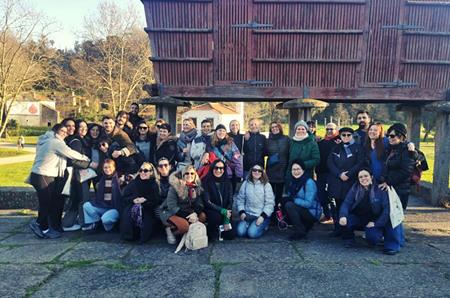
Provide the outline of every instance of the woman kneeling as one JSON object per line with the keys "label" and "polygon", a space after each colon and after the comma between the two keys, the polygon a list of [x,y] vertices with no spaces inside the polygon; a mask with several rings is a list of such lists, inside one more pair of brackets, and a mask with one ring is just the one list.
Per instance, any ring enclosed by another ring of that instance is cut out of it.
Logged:
{"label": "woman kneeling", "polygon": [[268,180],[267,176],[262,167],[258,165],[254,165],[251,170],[247,178],[241,186],[237,199],[237,206],[240,216],[240,221],[237,227],[237,235],[241,237],[247,236],[250,238],[260,238],[266,229],[267,229],[270,222],[270,217],[274,209],[274,194],[271,186]]}
{"label": "woman kneeling", "polygon": [[340,209],[340,215],[339,224],[344,228],[343,235],[346,245],[350,247],[354,245],[354,230],[365,230],[366,239],[370,245],[375,245],[381,242],[384,235],[384,248],[383,253],[391,255],[398,253],[400,249],[401,232],[400,225],[393,229],[389,216],[389,201],[387,192],[380,189],[373,183],[373,177],[368,169],[361,169],[358,174],[358,180],[348,193]]}

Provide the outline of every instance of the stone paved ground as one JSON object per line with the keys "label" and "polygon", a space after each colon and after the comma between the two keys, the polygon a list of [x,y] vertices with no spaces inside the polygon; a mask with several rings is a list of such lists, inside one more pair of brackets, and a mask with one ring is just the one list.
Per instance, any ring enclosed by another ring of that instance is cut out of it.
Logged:
{"label": "stone paved ground", "polygon": [[166,244],[162,235],[148,244],[138,245],[122,242],[117,233],[86,236],[78,232],[67,234],[60,240],[41,240],[34,237],[26,227],[31,217],[4,215],[0,216],[0,297],[159,297],[163,296],[176,297],[450,297],[450,211],[431,207],[418,200],[414,200],[407,216],[407,246],[396,256],[381,255],[380,248],[370,249],[359,238],[360,247],[356,249],[345,249],[340,241],[331,240],[326,235],[331,227],[322,225],[314,228],[307,240],[299,242],[286,241],[286,234],[273,228],[260,240],[241,239],[223,243],[216,243],[201,251],[173,254],[174,248]]}

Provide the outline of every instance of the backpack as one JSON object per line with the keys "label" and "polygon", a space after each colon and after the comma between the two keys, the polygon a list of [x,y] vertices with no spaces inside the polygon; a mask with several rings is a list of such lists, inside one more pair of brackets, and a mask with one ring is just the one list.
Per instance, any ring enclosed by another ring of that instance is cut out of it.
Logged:
{"label": "backpack", "polygon": [[190,224],[188,232],[184,234],[179,244],[176,249],[175,253],[178,253],[185,245],[187,250],[196,250],[204,248],[208,246],[208,239],[207,235],[206,226],[202,223],[197,221],[197,222]]}
{"label": "backpack", "polygon": [[425,171],[429,170],[429,167],[425,156],[423,152],[419,150],[416,150],[416,153],[415,166],[410,178],[410,184],[413,185],[419,185],[423,171]]}

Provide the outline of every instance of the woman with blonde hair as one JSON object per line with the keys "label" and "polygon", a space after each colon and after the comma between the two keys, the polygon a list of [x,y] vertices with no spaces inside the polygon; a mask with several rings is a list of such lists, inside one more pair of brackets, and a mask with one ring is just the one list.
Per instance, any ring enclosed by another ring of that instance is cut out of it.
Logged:
{"label": "woman with blonde hair", "polygon": [[188,165],[192,164],[192,159],[190,155],[190,151],[192,142],[198,135],[194,121],[191,118],[183,119],[182,130],[179,137],[177,142],[178,150],[178,160],[177,169],[179,170],[183,168]]}
{"label": "woman with blonde hair", "polygon": [[121,215],[120,228],[121,237],[126,240],[134,240],[138,239],[139,243],[145,243],[155,232],[160,224],[159,219],[156,215],[156,210],[162,202],[159,193],[159,175],[155,167],[151,163],[145,162],[140,167],[138,176],[127,185],[123,192],[123,198],[124,208]]}
{"label": "woman with blonde hair", "polygon": [[189,224],[199,221],[204,222],[206,221],[206,216],[204,212],[203,195],[203,189],[201,185],[201,181],[193,165],[187,165],[185,168],[170,175],[169,180],[170,186],[166,201],[162,204],[160,214],[161,220],[166,227],[167,240],[169,244],[175,244],[176,240],[174,234],[183,235],[189,230]]}

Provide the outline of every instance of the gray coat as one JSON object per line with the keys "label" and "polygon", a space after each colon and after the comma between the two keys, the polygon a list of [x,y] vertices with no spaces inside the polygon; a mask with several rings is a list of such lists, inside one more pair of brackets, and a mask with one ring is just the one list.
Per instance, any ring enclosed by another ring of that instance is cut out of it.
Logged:
{"label": "gray coat", "polygon": [[282,135],[270,135],[267,141],[268,158],[267,159],[266,172],[270,182],[273,183],[283,183],[285,179],[285,175],[288,163],[290,143],[289,137]]}
{"label": "gray coat", "polygon": [[274,209],[275,202],[274,198],[274,194],[270,183],[263,184],[260,180],[255,183],[247,179],[242,184],[236,199],[237,201],[237,207],[239,212],[244,211],[246,214],[257,217],[263,214],[263,212],[269,217],[270,217]]}

